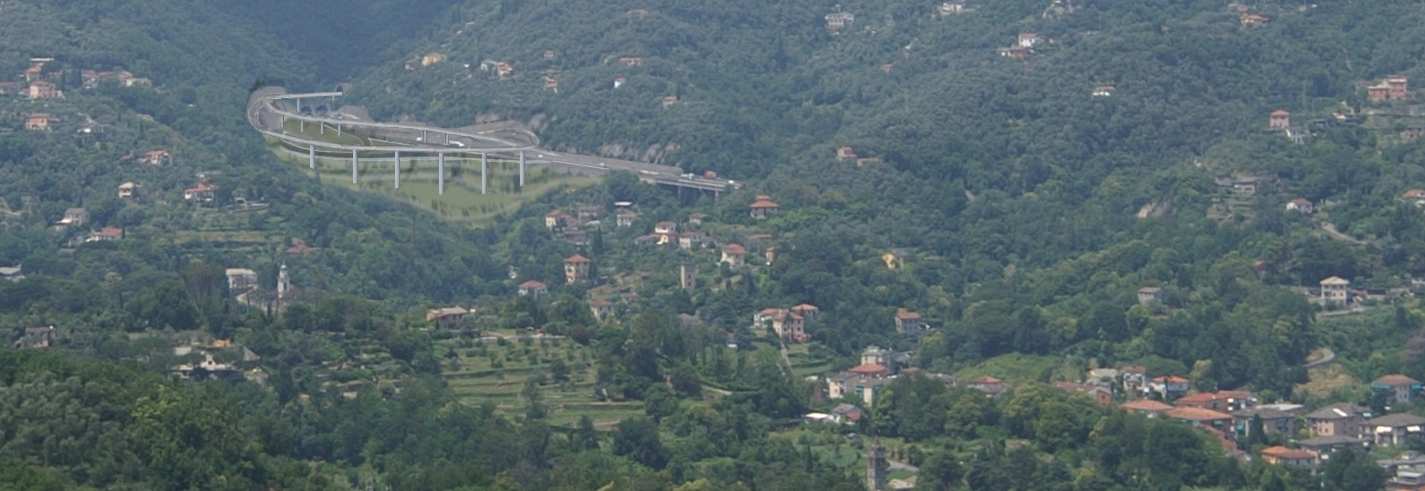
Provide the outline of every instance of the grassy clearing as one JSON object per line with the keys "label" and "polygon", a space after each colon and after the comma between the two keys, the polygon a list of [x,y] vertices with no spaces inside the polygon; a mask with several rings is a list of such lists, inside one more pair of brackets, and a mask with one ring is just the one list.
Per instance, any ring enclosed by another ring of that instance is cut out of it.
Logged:
{"label": "grassy clearing", "polygon": [[797,377],[804,377],[814,375],[822,375],[830,372],[832,367],[831,360],[818,357],[811,354],[809,350],[810,346],[806,344],[794,344],[788,346],[788,357],[790,360],[793,374]]}
{"label": "grassy clearing", "polygon": [[1034,382],[1046,382],[1056,380],[1077,380],[1081,375],[1080,369],[1060,358],[1049,356],[1041,356],[1018,354],[1008,354],[989,359],[975,366],[960,370],[954,375],[962,381],[986,376],[992,376],[1014,384]]}
{"label": "grassy clearing", "polygon": [[287,134],[298,136],[304,139],[327,142],[345,145],[368,145],[369,141],[365,138],[357,136],[349,132],[342,132],[339,136],[335,128],[312,124],[303,124],[298,120],[289,120],[284,125]]}
{"label": "grassy clearing", "polygon": [[[518,187],[518,163],[493,160],[489,162],[485,194],[481,193],[480,162],[478,158],[446,158],[445,194],[438,193],[437,161],[429,158],[402,158],[400,190],[395,188],[395,170],[390,156],[379,157],[363,155],[357,170],[357,181],[354,185],[351,178],[351,161],[346,158],[318,157],[317,172],[323,183],[384,195],[433,212],[448,220],[475,226],[487,224],[500,214],[511,212],[547,193],[562,188],[578,188],[597,184],[597,178],[564,174],[541,166],[527,166],[524,188]],[[306,170],[309,163],[307,157],[275,147],[274,151],[286,162]]]}
{"label": "grassy clearing", "polygon": [[[523,415],[526,405],[522,392],[531,377],[543,376],[546,381],[541,387],[540,395],[549,412],[547,420],[552,425],[573,427],[583,415],[590,417],[599,429],[609,429],[625,418],[644,413],[643,404],[638,401],[600,401],[595,397],[593,355],[588,349],[569,340],[489,342],[483,343],[459,339],[442,341],[436,351],[444,356],[443,373],[449,387],[461,402],[470,405],[495,404],[497,410],[513,415]],[[555,359],[568,368],[568,380],[560,382],[553,379]]]}
{"label": "grassy clearing", "polygon": [[242,245],[259,245],[268,243],[268,239],[264,232],[252,230],[242,231],[176,231],[171,233],[175,244],[185,244],[199,242],[222,243]]}

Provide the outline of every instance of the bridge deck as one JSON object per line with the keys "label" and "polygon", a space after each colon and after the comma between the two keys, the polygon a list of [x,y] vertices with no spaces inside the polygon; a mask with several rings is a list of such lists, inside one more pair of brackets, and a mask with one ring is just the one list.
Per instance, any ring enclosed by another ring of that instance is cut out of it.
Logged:
{"label": "bridge deck", "polygon": [[[281,108],[278,101],[341,96],[340,92],[289,94],[282,88],[268,87],[254,92],[250,99],[248,114],[249,123],[259,132],[288,143],[326,152],[337,151],[345,153],[357,152],[406,153],[412,154],[499,155],[517,158],[523,153],[527,164],[559,165],[587,172],[604,173],[617,170],[633,172],[644,182],[716,192],[721,192],[735,186],[732,181],[705,178],[682,174],[680,169],[673,166],[556,152],[541,149],[535,144],[525,144],[485,134],[419,125],[328,118],[298,113]],[[315,124],[387,132],[381,137],[391,145],[348,145],[311,139],[286,133],[282,123],[289,119]],[[441,146],[431,146],[428,141],[431,134],[442,135],[447,142],[460,142]],[[401,132],[418,133],[423,137],[411,141]],[[526,131],[531,141],[538,142],[538,137]]]}

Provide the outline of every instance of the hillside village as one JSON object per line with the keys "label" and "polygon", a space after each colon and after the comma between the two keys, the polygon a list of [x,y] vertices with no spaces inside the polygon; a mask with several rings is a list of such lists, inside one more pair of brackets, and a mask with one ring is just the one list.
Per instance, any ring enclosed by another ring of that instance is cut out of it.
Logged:
{"label": "hillside village", "polygon": [[[707,5],[623,2],[555,6],[448,0],[427,14],[390,12],[388,30],[361,29],[330,5],[260,2],[232,18],[203,3],[190,6],[198,17],[262,20],[206,27],[232,48],[210,49],[179,21],[156,30],[85,24],[102,6],[0,3],[4,26],[70,16],[1,51],[0,147],[0,383],[0,489],[19,481],[74,487],[190,488],[601,489],[1425,489],[1425,313],[1425,174],[1417,155],[1425,124],[1409,82],[1420,70],[1404,48],[1422,23],[1402,7],[1257,3],[1120,5],[1073,0]],[[677,165],[684,179],[734,180],[724,193],[667,188],[628,171],[590,179],[541,168],[527,190],[509,162],[496,162],[495,193],[458,207],[420,189],[431,173],[412,176],[403,193],[381,193],[372,182],[338,187],[315,154],[300,163],[243,121],[247,93],[279,82],[299,91],[331,90],[335,83],[354,106],[332,113],[480,131],[529,130],[544,153],[580,153]],[[263,31],[306,16],[313,8],[370,40]],[[315,47],[335,38],[368,64],[334,72]],[[167,2],[142,15],[187,16]]]}

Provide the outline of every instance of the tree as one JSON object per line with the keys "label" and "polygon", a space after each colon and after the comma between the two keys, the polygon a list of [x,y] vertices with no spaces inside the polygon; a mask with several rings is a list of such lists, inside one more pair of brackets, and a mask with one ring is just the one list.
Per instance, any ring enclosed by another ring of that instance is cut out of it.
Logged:
{"label": "tree", "polygon": [[571,437],[571,446],[577,450],[595,450],[599,448],[599,436],[591,418],[586,414],[580,416],[577,428]]}
{"label": "tree", "polygon": [[1373,463],[1365,454],[1354,451],[1346,451],[1334,453],[1323,468],[1324,480],[1327,488],[1344,490],[1359,489],[1379,489],[1383,487],[1387,476],[1383,469]]}
{"label": "tree", "polygon": [[640,416],[635,416],[622,421],[616,426],[614,434],[613,450],[616,455],[627,456],[635,461],[655,469],[662,469],[667,461],[664,449],[659,437],[657,424],[648,418]]}
{"label": "tree", "polygon": [[544,404],[543,399],[538,380],[534,377],[530,377],[526,382],[522,390],[521,395],[525,403],[525,417],[529,420],[543,420],[547,415],[548,411]]}
{"label": "tree", "polygon": [[958,488],[961,482],[963,471],[953,455],[947,451],[932,452],[921,465],[917,484],[917,489],[938,490],[948,490]]}

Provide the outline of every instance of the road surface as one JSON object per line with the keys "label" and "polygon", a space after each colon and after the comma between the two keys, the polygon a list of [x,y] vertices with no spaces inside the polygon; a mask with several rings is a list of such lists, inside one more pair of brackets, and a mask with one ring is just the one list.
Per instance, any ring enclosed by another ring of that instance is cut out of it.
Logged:
{"label": "road surface", "polygon": [[[295,147],[345,155],[355,152],[401,153],[408,154],[486,155],[513,159],[524,158],[527,164],[557,166],[583,174],[601,175],[613,171],[628,171],[647,183],[719,193],[739,187],[735,181],[702,177],[683,173],[678,167],[626,160],[551,151],[539,148],[537,135],[524,130],[499,129],[483,131],[441,128],[416,124],[382,123],[355,119],[349,114],[338,114],[339,119],[306,114],[289,106],[299,105],[301,100],[333,99],[342,95],[336,92],[291,94],[281,87],[265,87],[252,92],[246,116],[251,126],[263,134]],[[368,140],[377,140],[375,145],[349,145],[307,138],[286,132],[285,124],[289,119],[348,131],[359,128],[372,135]],[[521,142],[499,134],[513,132],[520,132]]]}

